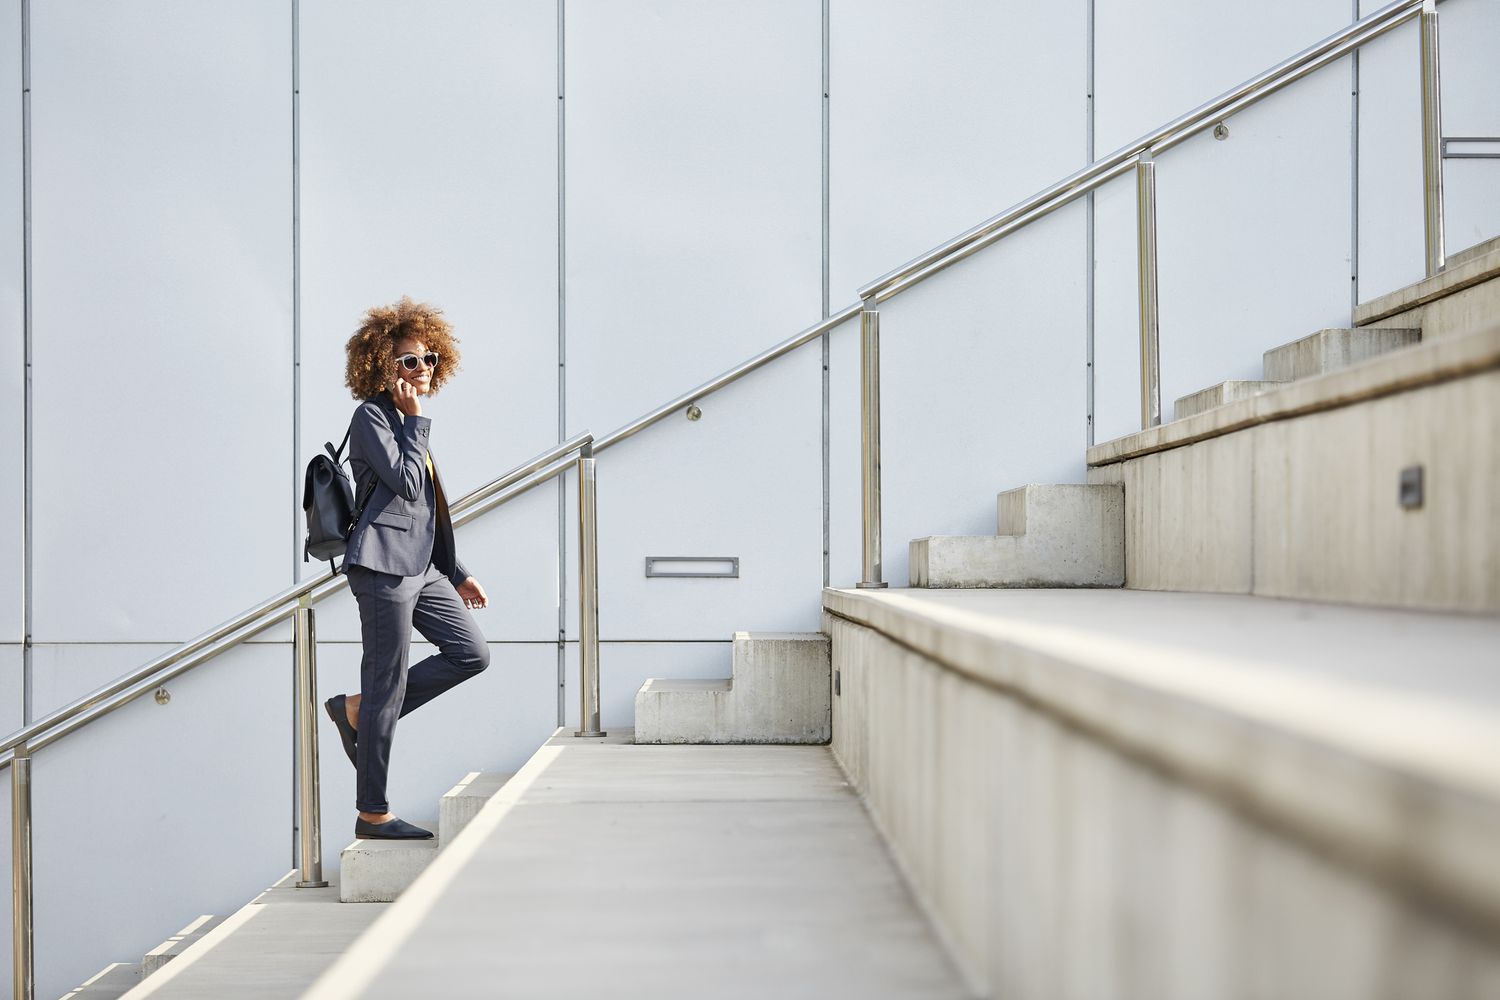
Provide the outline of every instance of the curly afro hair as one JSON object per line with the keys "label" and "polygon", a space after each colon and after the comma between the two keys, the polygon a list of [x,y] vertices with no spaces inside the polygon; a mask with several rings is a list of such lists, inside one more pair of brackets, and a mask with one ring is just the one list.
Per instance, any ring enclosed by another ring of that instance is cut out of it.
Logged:
{"label": "curly afro hair", "polygon": [[460,369],[461,354],[450,324],[442,317],[442,310],[425,303],[416,303],[404,295],[396,304],[369,308],[359,327],[346,343],[346,384],[355,399],[366,399],[379,393],[397,380],[397,366],[392,355],[394,346],[399,340],[409,337],[423,341],[428,349],[439,354],[440,362],[431,379],[429,395],[435,395]]}

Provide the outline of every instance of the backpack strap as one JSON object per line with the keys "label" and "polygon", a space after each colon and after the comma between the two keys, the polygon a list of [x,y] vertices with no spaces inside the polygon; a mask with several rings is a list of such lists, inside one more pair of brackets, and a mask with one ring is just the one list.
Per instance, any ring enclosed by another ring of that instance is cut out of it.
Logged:
{"label": "backpack strap", "polygon": [[342,462],[342,453],[348,442],[351,432],[346,429],[346,433],[338,448],[334,449],[332,442],[325,442],[325,447],[332,456],[336,465]]}

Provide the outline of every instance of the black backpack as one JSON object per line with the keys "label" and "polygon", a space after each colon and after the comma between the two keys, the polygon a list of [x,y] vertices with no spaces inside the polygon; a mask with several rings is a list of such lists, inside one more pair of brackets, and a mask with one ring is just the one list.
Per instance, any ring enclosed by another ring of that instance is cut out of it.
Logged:
{"label": "black backpack", "polygon": [[307,536],[304,547],[304,563],[311,558],[329,561],[335,575],[340,569],[332,561],[346,551],[348,537],[357,523],[372,494],[376,481],[373,476],[356,508],[351,483],[342,466],[341,455],[350,438],[348,432],[337,450],[330,442],[324,443],[328,454],[318,454],[307,465],[304,482],[303,507],[307,521]]}

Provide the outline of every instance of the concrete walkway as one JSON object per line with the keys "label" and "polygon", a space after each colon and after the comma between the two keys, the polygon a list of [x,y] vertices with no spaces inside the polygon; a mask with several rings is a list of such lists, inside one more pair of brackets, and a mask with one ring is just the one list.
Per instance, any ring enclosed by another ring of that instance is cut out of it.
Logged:
{"label": "concrete walkway", "polygon": [[763,746],[634,746],[629,733],[615,732],[606,740],[579,740],[560,733],[547,743],[417,881],[319,981],[308,997],[540,997],[561,992],[661,998],[965,997],[971,995],[907,889],[864,808],[845,782],[827,747]]}
{"label": "concrete walkway", "polygon": [[328,888],[295,889],[298,873],[294,870],[206,934],[203,938],[129,992],[122,1000],[231,1000],[299,997],[391,904],[340,904],[337,877],[330,877]]}

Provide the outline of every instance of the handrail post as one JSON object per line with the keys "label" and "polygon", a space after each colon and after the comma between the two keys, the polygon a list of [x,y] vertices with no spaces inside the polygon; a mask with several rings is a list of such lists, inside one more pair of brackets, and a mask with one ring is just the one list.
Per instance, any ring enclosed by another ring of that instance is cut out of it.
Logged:
{"label": "handrail post", "polygon": [[1435,0],[1424,0],[1420,17],[1421,89],[1421,109],[1423,140],[1424,215],[1426,275],[1431,277],[1446,267],[1444,220],[1438,15]]}
{"label": "handrail post", "polygon": [[597,509],[595,462],[592,444],[586,444],[581,448],[577,464],[579,499],[579,559],[580,729],[574,733],[578,737],[602,737],[608,734],[601,730],[600,705],[597,552]]}
{"label": "handrail post", "polygon": [[18,1000],[34,1000],[33,908],[32,903],[31,758],[28,748],[23,744],[14,748],[14,755],[11,766],[12,831],[13,964],[13,996]]}
{"label": "handrail post", "polygon": [[294,652],[296,679],[295,708],[300,818],[300,879],[296,884],[297,888],[327,887],[321,868],[322,855],[317,717],[316,705],[317,691],[315,619],[308,595],[302,595],[294,612]]}
{"label": "handrail post", "polygon": [[1157,257],[1155,164],[1148,150],[1142,153],[1136,164],[1138,243],[1138,283],[1141,391],[1141,427],[1145,429],[1159,425],[1161,421],[1158,282]]}
{"label": "handrail post", "polygon": [[861,327],[861,438],[862,460],[862,535],[863,541],[862,578],[856,587],[870,589],[884,588],[882,560],[879,329],[879,314],[875,298],[863,299],[860,315]]}

